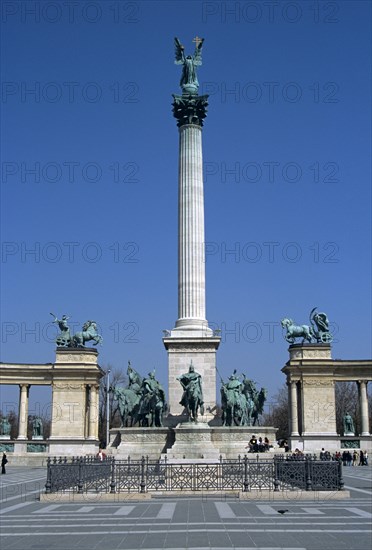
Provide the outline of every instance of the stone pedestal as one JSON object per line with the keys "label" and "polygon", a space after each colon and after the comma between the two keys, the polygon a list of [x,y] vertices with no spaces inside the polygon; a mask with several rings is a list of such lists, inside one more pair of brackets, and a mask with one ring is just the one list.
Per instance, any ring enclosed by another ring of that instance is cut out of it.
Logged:
{"label": "stone pedestal", "polygon": [[[248,454],[249,447],[248,443],[254,434],[257,440],[261,437],[263,441],[267,437],[272,448],[278,450],[276,447],[276,434],[278,429],[273,427],[256,426],[254,427],[214,427],[212,430],[212,440],[215,447],[219,449],[219,452],[223,458],[236,458],[240,455]],[[261,455],[264,457],[268,456],[268,452]]]}
{"label": "stone pedestal", "polygon": [[180,424],[174,428],[175,438],[175,442],[173,446],[167,450],[167,458],[176,459],[218,459],[220,455],[219,449],[214,446],[212,439],[212,429],[208,424],[199,422],[197,423],[189,422]]}
{"label": "stone pedestal", "polygon": [[53,392],[51,435],[49,439],[49,448],[50,454],[65,454],[69,455],[94,453],[99,449],[98,434],[98,402],[97,395],[102,372],[97,363],[98,353],[96,349],[90,348],[57,348],[52,386]]}
{"label": "stone pedestal", "polygon": [[175,426],[182,420],[182,416],[184,409],[179,403],[182,397],[183,391],[181,384],[176,378],[182,374],[188,372],[191,360],[196,371],[202,376],[202,382],[204,401],[205,415],[202,419],[207,422],[213,419],[216,405],[216,351],[220,342],[220,338],[215,337],[205,338],[181,338],[169,337],[162,340],[168,352],[168,408],[169,415],[167,423]]}
{"label": "stone pedestal", "polygon": [[132,428],[118,428],[110,430],[110,444],[109,449],[111,453],[115,455],[115,458],[123,460],[129,457],[132,459],[138,459],[143,456],[147,456],[151,459],[159,459],[162,454],[166,452],[167,447],[171,446],[174,441],[174,435],[169,428],[153,427],[155,428],[134,427]]}
{"label": "stone pedestal", "polygon": [[[272,451],[278,452],[276,445],[276,428],[270,427],[234,427],[210,426],[204,422],[183,422],[174,427],[149,428],[136,427],[132,428],[116,428],[110,430],[110,441],[109,452],[118,459],[125,460],[129,458],[136,459],[146,456],[153,460],[157,460],[163,457],[175,461],[192,460],[218,461],[220,457],[230,459],[235,459],[247,453],[248,443],[252,436],[268,438],[273,447]],[[261,456],[269,456],[269,453],[265,453]]]}

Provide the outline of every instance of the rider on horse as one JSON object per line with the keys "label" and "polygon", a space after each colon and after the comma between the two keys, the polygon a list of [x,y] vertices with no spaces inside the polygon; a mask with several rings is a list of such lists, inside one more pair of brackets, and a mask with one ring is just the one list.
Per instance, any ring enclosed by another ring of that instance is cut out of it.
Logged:
{"label": "rider on horse", "polygon": [[132,368],[131,363],[132,362],[128,361],[127,373],[128,379],[128,389],[130,389],[136,393],[140,393],[141,389],[142,379],[138,372]]}
{"label": "rider on horse", "polygon": [[148,373],[148,377],[143,380],[142,385],[142,395],[140,407],[140,416],[144,421],[148,421],[145,417],[151,413],[156,415],[151,422],[155,421],[155,425],[162,426],[162,421],[161,417],[166,403],[166,398],[164,389],[155,377],[155,371]]}
{"label": "rider on horse", "polygon": [[234,373],[229,377],[228,382],[224,385],[226,390],[228,400],[235,405],[239,406],[242,402],[241,396],[242,392],[243,384],[236,375],[236,370],[234,370]]}

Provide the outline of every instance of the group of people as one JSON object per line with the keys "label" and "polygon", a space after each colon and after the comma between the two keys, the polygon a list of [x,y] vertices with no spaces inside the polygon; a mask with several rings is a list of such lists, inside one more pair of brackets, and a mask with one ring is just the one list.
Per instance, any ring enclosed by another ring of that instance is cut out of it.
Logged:
{"label": "group of people", "polygon": [[257,439],[255,435],[252,435],[248,445],[245,447],[249,449],[248,452],[252,452],[252,453],[269,451],[270,447],[270,442],[268,438],[266,436],[263,440],[262,436]]}
{"label": "group of people", "polygon": [[356,449],[352,452],[348,450],[343,450],[342,456],[340,452],[336,453],[336,458],[341,459],[344,466],[368,466],[368,452],[361,449],[359,453]]}

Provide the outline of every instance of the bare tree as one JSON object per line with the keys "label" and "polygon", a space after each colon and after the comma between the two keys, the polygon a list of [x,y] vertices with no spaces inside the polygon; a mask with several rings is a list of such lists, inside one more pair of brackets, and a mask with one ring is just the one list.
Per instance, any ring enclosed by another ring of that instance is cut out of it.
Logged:
{"label": "bare tree", "polygon": [[268,412],[264,413],[263,418],[263,425],[272,426],[278,428],[277,437],[279,439],[288,439],[289,435],[289,428],[288,430],[289,417],[288,390],[286,384],[284,384],[273,397],[271,401],[267,403],[266,407],[268,407]]}

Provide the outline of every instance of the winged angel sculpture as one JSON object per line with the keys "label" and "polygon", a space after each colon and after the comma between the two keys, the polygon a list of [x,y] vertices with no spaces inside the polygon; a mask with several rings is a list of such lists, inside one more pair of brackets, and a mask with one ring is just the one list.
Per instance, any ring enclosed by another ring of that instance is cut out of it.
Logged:
{"label": "winged angel sculpture", "polygon": [[198,95],[199,83],[197,77],[197,72],[196,67],[202,65],[202,46],[205,39],[195,38],[194,40],[196,44],[194,55],[185,56],[184,47],[180,42],[178,38],[175,38],[175,64],[179,65],[183,65],[182,74],[180,82],[180,86],[184,94]]}

